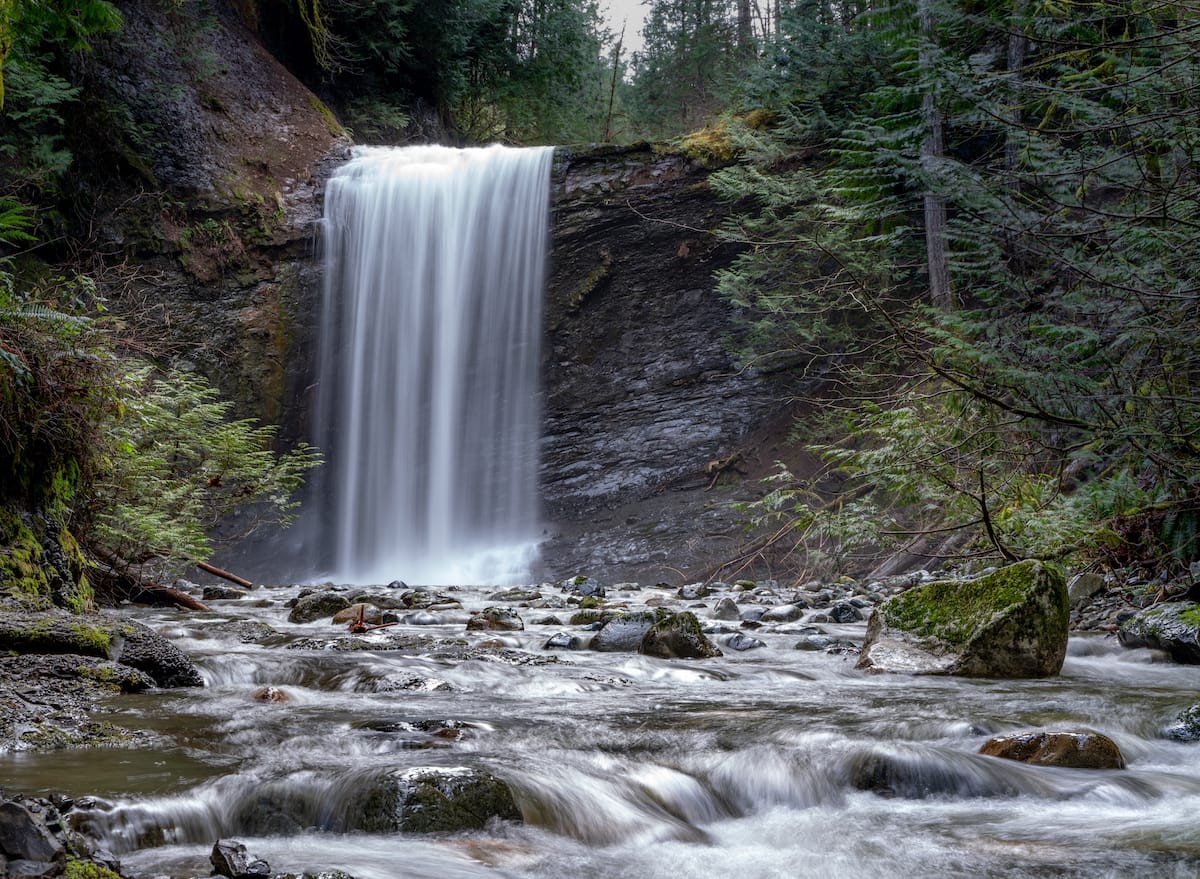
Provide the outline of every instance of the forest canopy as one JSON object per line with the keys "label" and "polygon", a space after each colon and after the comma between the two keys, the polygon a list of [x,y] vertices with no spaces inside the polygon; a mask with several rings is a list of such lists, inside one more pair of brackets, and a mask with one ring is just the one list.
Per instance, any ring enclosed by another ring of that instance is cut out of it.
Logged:
{"label": "forest canopy", "polygon": [[[1200,204],[1200,3],[929,0],[830,2],[819,0],[649,0],[641,49],[610,29],[596,0],[257,0],[236,5],[247,26],[336,112],[357,140],[555,143],[675,139],[676,147],[719,168],[713,184],[739,211],[720,233],[746,250],[717,280],[721,294],[744,311],[753,329],[746,365],[823,376],[836,401],[818,450],[829,469],[808,480],[782,471],[746,515],[768,530],[773,548],[827,547],[829,566],[965,529],[959,556],[1093,560],[1175,567],[1197,558],[1200,432],[1197,277]],[[0,426],[19,487],[22,454],[89,464],[76,469],[89,491],[113,451],[81,457],[101,421],[155,384],[114,357],[86,272],[29,270],[29,249],[78,232],[76,154],[105,132],[134,163],[143,131],[85,91],[88,46],[123,27],[121,2],[0,0],[0,158],[0,374],[5,408]],[[73,396],[37,396],[56,382],[84,389]],[[175,392],[208,396],[185,382]],[[70,380],[53,372],[74,363]]]}

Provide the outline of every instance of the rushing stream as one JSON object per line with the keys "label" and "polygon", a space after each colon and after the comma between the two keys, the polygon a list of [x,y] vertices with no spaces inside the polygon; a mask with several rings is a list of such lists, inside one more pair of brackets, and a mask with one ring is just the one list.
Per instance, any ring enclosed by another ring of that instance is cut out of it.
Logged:
{"label": "rushing stream", "polygon": [[[662,660],[631,654],[544,650],[548,637],[571,626],[531,623],[552,613],[565,621],[573,608],[520,608],[524,632],[464,632],[469,610],[494,604],[488,588],[451,590],[466,609],[417,614],[411,623],[363,636],[368,639],[466,639],[451,649],[428,640],[400,650],[322,650],[320,640],[346,636],[342,626],[288,624],[284,602],[297,588],[262,589],[209,613],[131,611],[174,638],[202,667],[206,688],[114,698],[104,719],[156,732],[162,744],[151,750],[7,755],[0,765],[8,787],[100,796],[85,824],[139,877],[208,875],[207,855],[215,838],[233,836],[278,870],[343,868],[358,879],[402,877],[773,877],[966,876],[1193,877],[1200,874],[1200,747],[1160,738],[1163,723],[1196,698],[1196,669],[1153,662],[1147,651],[1127,651],[1101,636],[1073,639],[1061,678],[1002,681],[867,675],[854,669],[854,657],[792,649],[803,621],[765,626],[752,633],[767,646],[706,661]],[[511,784],[524,819],[462,834],[363,833],[347,827],[344,818],[371,778],[425,765],[487,770]],[[1026,728],[1078,728],[1095,728],[1114,737],[1130,765],[1120,772],[1042,768],[974,754],[989,733]],[[278,631],[259,644],[239,641],[239,619],[267,622]],[[880,761],[891,767],[891,795],[858,788]],[[665,589],[609,593],[635,606],[655,597],[683,604]],[[264,685],[279,688],[287,701],[263,704],[252,698]],[[836,635],[861,637],[862,623],[828,628]],[[563,601],[557,589],[542,589],[552,606]]]}

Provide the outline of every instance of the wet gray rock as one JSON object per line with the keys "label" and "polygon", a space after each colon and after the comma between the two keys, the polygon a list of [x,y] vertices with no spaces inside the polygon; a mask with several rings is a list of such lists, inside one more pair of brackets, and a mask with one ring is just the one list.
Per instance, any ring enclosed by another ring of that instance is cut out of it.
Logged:
{"label": "wet gray rock", "polygon": [[1161,650],[1169,654],[1174,661],[1185,664],[1200,664],[1200,602],[1172,602],[1158,605],[1140,611],[1123,623],[1118,633],[1118,639],[1123,646],[1131,648],[1146,647]]}
{"label": "wet gray rock", "polygon": [[721,655],[720,651],[705,635],[699,622],[691,612],[672,613],[663,609],[651,611],[624,612],[614,616],[603,624],[589,645],[591,649],[606,652],[636,652],[662,658],[707,658]]}
{"label": "wet gray rock", "polygon": [[852,754],[845,764],[849,783],[854,788],[883,796],[910,799],[923,799],[933,796],[981,797],[1014,796],[1022,792],[1018,781],[998,768],[977,763],[950,763],[933,753],[919,753],[900,750],[878,750]]}
{"label": "wet gray rock", "polygon": [[519,631],[524,629],[524,623],[516,611],[511,608],[490,607],[472,613],[466,625],[466,631]]}
{"label": "wet gray rock", "polygon": [[1175,722],[1162,731],[1165,737],[1186,742],[1200,742],[1200,703],[1196,703],[1180,712],[1177,716]]}
{"label": "wet gray rock", "polygon": [[704,634],[701,626],[694,614],[686,611],[658,618],[643,638],[638,650],[642,654],[664,658],[698,659],[722,656],[721,652]]}
{"label": "wet gray rock", "polygon": [[531,603],[542,598],[542,594],[540,592],[523,588],[514,588],[492,594],[488,596],[488,601],[499,601],[513,603]]}
{"label": "wet gray rock", "polygon": [[948,674],[978,677],[1023,678],[1058,674],[1065,657],[1069,616],[1065,582],[1061,573],[1051,566],[1029,560],[970,580],[943,580],[914,588],[883,603],[871,615],[858,668],[872,671],[917,674]]}
{"label": "wet gray rock", "polygon": [[722,644],[730,649],[741,652],[761,648],[766,646],[765,642],[759,639],[748,636],[741,633],[736,633],[722,640]]}
{"label": "wet gray rock", "polygon": [[1074,610],[1089,601],[1107,588],[1104,577],[1098,574],[1090,572],[1085,572],[1072,577],[1068,584],[1068,594],[1069,606]]}
{"label": "wet gray rock", "polygon": [[759,618],[763,623],[792,622],[800,619],[802,615],[802,610],[794,604],[783,604],[767,610]]}
{"label": "wet gray rock", "polygon": [[602,652],[638,652],[643,639],[657,620],[654,611],[620,613],[605,621],[590,642],[590,649]]}
{"label": "wet gray rock", "polygon": [[242,590],[219,585],[211,585],[203,588],[202,596],[202,600],[206,602],[217,600],[232,600],[246,597],[248,593]]}
{"label": "wet gray rock", "polygon": [[833,622],[845,624],[861,621],[863,617],[858,608],[849,602],[843,601],[835,604],[829,609],[829,617]]}
{"label": "wet gray rock", "polygon": [[579,575],[566,579],[561,583],[560,588],[564,592],[584,597],[604,598],[606,594],[605,589],[595,578]]}
{"label": "wet gray rock", "polygon": [[825,650],[842,642],[840,640],[828,635],[822,634],[810,634],[803,637],[794,645],[794,649],[798,650],[813,651],[820,651]]}
{"label": "wet gray rock", "polygon": [[347,828],[368,832],[455,832],[480,829],[492,819],[520,821],[521,816],[508,785],[489,773],[469,768],[430,768],[409,769],[375,780],[367,785],[363,799],[353,806]]}
{"label": "wet gray rock", "polygon": [[[10,800],[0,804],[0,850],[9,861],[49,862],[62,861],[66,851],[63,842],[47,826],[46,811],[35,802],[29,803]],[[38,812],[31,811],[30,804],[38,808]]]}
{"label": "wet gray rock", "polygon": [[682,586],[677,593],[678,597],[684,600],[693,601],[705,598],[711,593],[707,585],[703,583],[694,583]]}
{"label": "wet gray rock", "polygon": [[375,692],[395,692],[399,691],[414,692],[454,692],[455,688],[447,682],[439,679],[406,672],[399,672],[380,679],[375,686]]}
{"label": "wet gray rock", "polygon": [[565,632],[560,632],[551,636],[544,644],[543,649],[550,650],[554,649],[559,650],[583,650],[586,646],[584,639]]}
{"label": "wet gray rock", "polygon": [[113,659],[144,672],[152,678],[159,687],[170,688],[204,686],[204,680],[198,669],[182,651],[152,629],[140,623],[130,621],[121,623],[118,631],[114,637],[112,652]]}
{"label": "wet gray rock", "polygon": [[272,875],[268,863],[250,856],[245,845],[233,840],[218,840],[214,845],[209,859],[214,868],[214,874],[237,879],[259,879]]}
{"label": "wet gray rock", "polygon": [[301,624],[330,619],[340,611],[348,607],[351,603],[345,593],[332,591],[323,591],[300,596],[289,614],[288,622]]}
{"label": "wet gray rock", "polygon": [[214,627],[220,632],[234,637],[242,643],[260,643],[279,634],[269,624],[254,620],[237,620],[218,624]]}
{"label": "wet gray rock", "polygon": [[709,615],[711,619],[723,621],[734,621],[740,619],[740,610],[736,602],[732,598],[726,597],[722,597],[711,610]]}
{"label": "wet gray rock", "polygon": [[787,378],[784,363],[742,369],[732,353],[749,329],[738,322],[736,308],[714,291],[713,273],[735,259],[741,247],[700,230],[714,229],[732,209],[707,186],[712,170],[684,156],[640,146],[555,150],[553,250],[546,295],[543,385],[546,391],[541,484],[553,535],[542,547],[547,570],[586,570],[610,583],[621,578],[654,582],[675,569],[699,571],[710,565],[693,563],[698,557],[715,560],[727,546],[710,535],[735,533],[738,527],[728,494],[739,489],[739,474],[731,469],[715,478],[705,472],[706,461],[728,458],[749,431],[781,416],[778,401]]}
{"label": "wet gray rock", "polygon": [[1125,761],[1116,743],[1106,735],[1090,730],[1036,731],[999,735],[988,740],[979,750],[980,754],[1037,765],[1089,769],[1124,769]]}

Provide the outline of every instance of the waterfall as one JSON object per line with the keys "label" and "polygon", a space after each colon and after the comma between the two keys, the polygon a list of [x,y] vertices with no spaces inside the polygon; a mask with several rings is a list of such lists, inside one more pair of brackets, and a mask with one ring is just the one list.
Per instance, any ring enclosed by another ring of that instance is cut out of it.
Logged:
{"label": "waterfall", "polygon": [[329,181],[324,209],[325,283],[316,437],[328,459],[322,479],[323,533],[329,575],[344,582],[497,583],[521,580],[532,560],[538,535],[537,474],[540,412],[538,390],[541,303],[547,235],[551,148],[514,149],[497,146],[475,149],[424,146],[404,148],[361,148]]}

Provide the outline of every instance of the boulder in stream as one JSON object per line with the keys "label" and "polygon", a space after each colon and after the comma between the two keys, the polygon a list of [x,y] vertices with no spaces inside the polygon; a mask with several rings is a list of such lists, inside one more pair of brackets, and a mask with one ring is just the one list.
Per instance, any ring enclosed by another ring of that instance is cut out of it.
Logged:
{"label": "boulder in stream", "polygon": [[1123,623],[1118,633],[1118,639],[1123,646],[1131,648],[1146,647],[1166,651],[1174,661],[1185,664],[1200,664],[1200,603],[1187,601],[1164,603],[1142,610]]}
{"label": "boulder in stream", "polygon": [[214,868],[214,874],[235,879],[257,879],[271,875],[270,866],[264,861],[250,856],[245,845],[233,840],[219,840],[214,844],[210,857],[210,861]]}
{"label": "boulder in stream", "polygon": [[466,631],[520,631],[524,629],[524,624],[518,613],[511,608],[497,607],[488,607],[480,611],[473,612],[466,625]]}
{"label": "boulder in stream", "polygon": [[320,619],[329,618],[350,606],[350,602],[344,593],[332,591],[322,591],[308,594],[299,598],[289,614],[288,621],[292,623],[309,623]]}
{"label": "boulder in stream", "polygon": [[1200,742],[1200,701],[1185,709],[1178,714],[1174,723],[1167,727],[1164,731],[1164,735],[1168,738],[1186,742]]}
{"label": "boulder in stream", "polygon": [[369,832],[452,832],[479,829],[492,819],[519,821],[522,817],[508,784],[488,773],[463,767],[450,768],[426,767],[409,769],[378,780],[372,784],[353,812],[348,828]]}
{"label": "boulder in stream", "polygon": [[565,579],[560,585],[561,591],[583,597],[593,597],[602,599],[606,596],[605,588],[594,578],[582,575]]}
{"label": "boulder in stream", "polygon": [[1013,678],[1039,677],[1058,674],[1065,658],[1069,616],[1065,580],[1055,567],[1028,560],[970,580],[940,580],[921,586],[885,601],[871,615],[858,668],[879,672],[957,675],[976,677]]}
{"label": "boulder in stream", "polygon": [[122,622],[114,635],[112,658],[147,674],[160,687],[167,688],[204,686],[204,680],[198,669],[184,653],[164,637],[149,627],[137,622]]}
{"label": "boulder in stream", "polygon": [[698,620],[692,612],[673,613],[660,608],[650,611],[621,612],[605,622],[590,643],[591,649],[607,652],[634,652],[662,658],[708,658],[722,655],[721,651],[706,637]]}
{"label": "boulder in stream", "polygon": [[922,799],[934,796],[972,797],[1011,797],[1021,792],[1020,779],[978,760],[935,750],[918,750],[879,748],[850,753],[845,764],[849,784],[854,788],[890,798]]}
{"label": "boulder in stream", "polygon": [[1091,730],[1068,731],[1033,731],[994,736],[981,746],[979,754],[1037,765],[1087,769],[1125,769],[1125,761],[1116,743],[1109,737]]}

